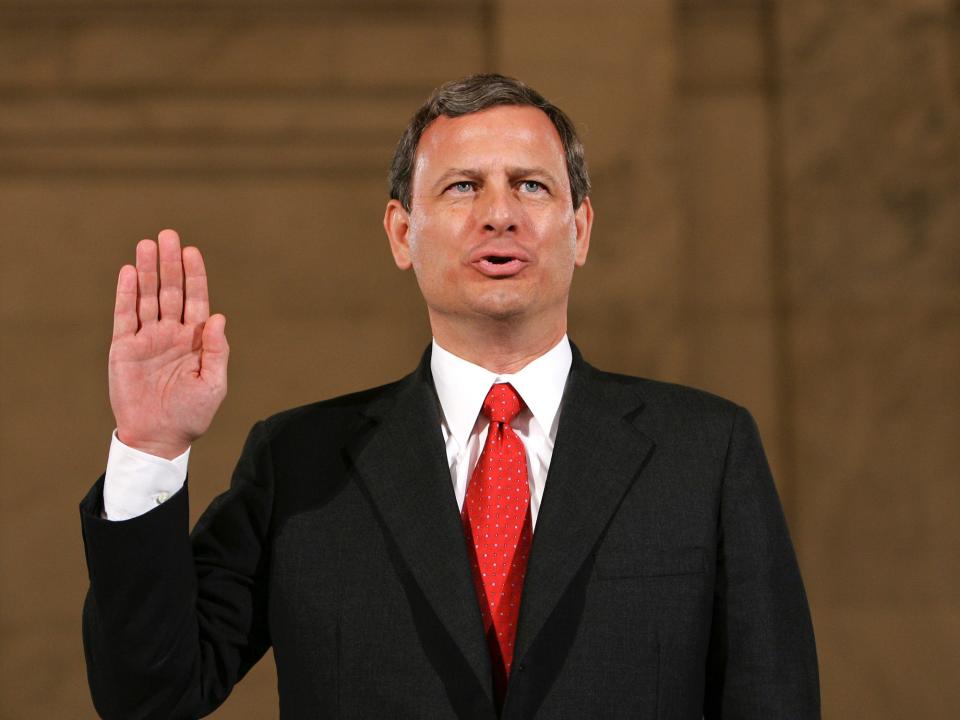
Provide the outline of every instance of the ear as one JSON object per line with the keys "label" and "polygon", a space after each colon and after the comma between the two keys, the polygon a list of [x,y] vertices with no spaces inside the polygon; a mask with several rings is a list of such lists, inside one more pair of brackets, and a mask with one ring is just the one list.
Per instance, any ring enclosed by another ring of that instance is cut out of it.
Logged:
{"label": "ear", "polygon": [[398,200],[392,198],[387,204],[383,221],[384,227],[396,265],[402,270],[407,270],[412,266],[409,243],[410,223],[409,214]]}
{"label": "ear", "polygon": [[575,212],[576,239],[575,244],[575,265],[579,267],[585,264],[589,248],[591,231],[593,220],[593,212],[590,197],[585,197],[582,202]]}

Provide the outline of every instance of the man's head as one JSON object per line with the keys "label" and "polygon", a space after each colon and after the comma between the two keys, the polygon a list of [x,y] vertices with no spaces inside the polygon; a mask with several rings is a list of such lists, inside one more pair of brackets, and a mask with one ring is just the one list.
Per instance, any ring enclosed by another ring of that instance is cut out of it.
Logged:
{"label": "man's head", "polygon": [[582,145],[570,120],[565,113],[546,99],[539,93],[518,80],[496,74],[478,74],[460,80],[448,82],[436,89],[410,120],[397,145],[389,175],[390,197],[399,201],[408,212],[411,208],[415,159],[421,136],[428,126],[441,116],[454,118],[502,105],[529,106],[536,107],[545,113],[556,129],[564,149],[569,185],[574,209],[578,208],[591,189]]}
{"label": "man's head", "polygon": [[593,215],[582,149],[566,116],[533,91],[501,76],[479,76],[442,87],[415,117],[401,141],[394,167],[394,189],[384,215],[384,225],[397,267],[413,270],[427,305],[434,337],[447,349],[469,359],[495,335],[500,348],[509,343],[533,354],[549,349],[566,332],[566,313],[573,271],[586,261]]}

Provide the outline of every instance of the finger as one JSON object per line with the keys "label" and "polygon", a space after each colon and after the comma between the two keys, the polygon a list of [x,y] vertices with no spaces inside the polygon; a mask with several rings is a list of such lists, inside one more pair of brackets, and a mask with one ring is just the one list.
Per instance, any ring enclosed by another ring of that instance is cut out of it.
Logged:
{"label": "finger", "polygon": [[153,240],[145,239],[138,243],[136,251],[136,264],[138,284],[138,301],[137,312],[139,320],[141,326],[158,320],[158,286],[157,263],[157,245]]}
{"label": "finger", "polygon": [[225,332],[226,317],[221,314],[214,314],[206,321],[202,334],[201,375],[213,385],[225,385],[227,377],[227,366],[229,355],[229,346],[226,339]]}
{"label": "finger", "polygon": [[126,265],[121,268],[118,280],[114,313],[113,332],[113,339],[135,334],[138,328],[137,309],[137,289],[138,279],[136,267],[130,265]]}
{"label": "finger", "polygon": [[194,247],[188,247],[183,249],[182,253],[185,282],[184,312],[184,323],[200,323],[206,321],[209,316],[209,302],[207,278],[203,259],[199,250]]}
{"label": "finger", "polygon": [[160,274],[159,303],[160,319],[181,321],[183,310],[183,265],[181,255],[179,235],[174,231],[168,229],[160,232],[158,236]]}

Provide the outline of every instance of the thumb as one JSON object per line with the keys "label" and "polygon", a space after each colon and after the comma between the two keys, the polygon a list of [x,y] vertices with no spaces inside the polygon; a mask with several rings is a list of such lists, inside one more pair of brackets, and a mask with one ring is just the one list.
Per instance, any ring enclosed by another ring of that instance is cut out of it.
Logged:
{"label": "thumb", "polygon": [[225,383],[229,350],[229,346],[225,334],[226,317],[221,314],[214,314],[209,317],[204,324],[202,336],[201,374],[211,382],[218,384]]}

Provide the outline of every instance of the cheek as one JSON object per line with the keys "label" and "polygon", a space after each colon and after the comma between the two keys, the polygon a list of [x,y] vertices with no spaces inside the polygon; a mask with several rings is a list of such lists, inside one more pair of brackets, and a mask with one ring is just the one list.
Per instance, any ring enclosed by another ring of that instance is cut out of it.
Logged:
{"label": "cheek", "polygon": [[422,289],[433,288],[449,283],[451,274],[458,264],[452,253],[453,249],[449,243],[445,241],[449,234],[434,221],[421,219],[411,219],[408,240],[412,265]]}
{"label": "cheek", "polygon": [[424,227],[424,219],[421,213],[413,212],[409,216],[409,222],[407,238],[408,245],[412,258],[416,257],[418,249],[420,245],[420,239],[423,233]]}
{"label": "cheek", "polygon": [[458,215],[431,216],[424,212],[413,212],[410,216],[410,222],[408,232],[408,242],[413,262],[424,267],[436,267],[457,261],[464,251],[465,245],[461,240],[465,235],[469,218]]}
{"label": "cheek", "polygon": [[544,245],[551,248],[552,261],[558,265],[565,265],[573,262],[576,256],[577,242],[577,233],[575,223],[571,222],[557,222],[551,229],[550,238],[544,238]]}
{"label": "cheek", "polygon": [[575,220],[575,216],[571,214],[568,220],[564,223],[564,227],[563,231],[567,240],[567,248],[569,249],[571,260],[575,259],[577,250],[577,225]]}

